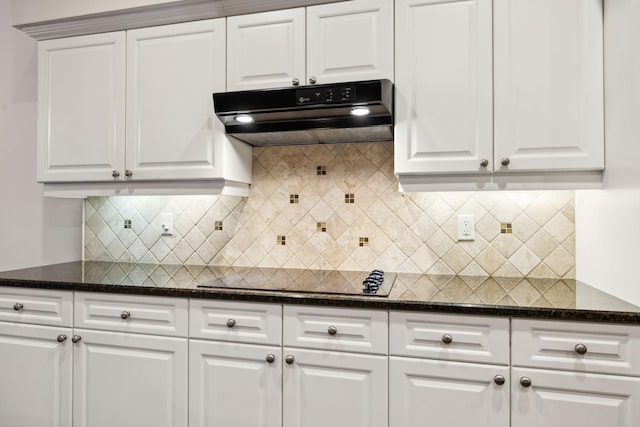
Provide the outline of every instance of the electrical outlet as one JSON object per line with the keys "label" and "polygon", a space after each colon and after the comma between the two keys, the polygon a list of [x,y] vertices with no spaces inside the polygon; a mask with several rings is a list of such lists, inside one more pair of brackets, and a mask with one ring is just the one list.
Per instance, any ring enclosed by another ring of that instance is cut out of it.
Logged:
{"label": "electrical outlet", "polygon": [[471,241],[475,240],[475,226],[474,215],[470,214],[465,215],[458,215],[458,241]]}

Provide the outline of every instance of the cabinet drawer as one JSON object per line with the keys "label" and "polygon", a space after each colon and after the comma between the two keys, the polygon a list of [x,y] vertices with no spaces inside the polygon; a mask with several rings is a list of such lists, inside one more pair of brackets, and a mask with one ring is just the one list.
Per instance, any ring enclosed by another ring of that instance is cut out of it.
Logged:
{"label": "cabinet drawer", "polygon": [[190,337],[193,338],[261,344],[282,345],[282,306],[278,304],[244,303],[210,300],[196,300],[192,299],[190,309]]}
{"label": "cabinet drawer", "polygon": [[406,356],[446,360],[498,364],[508,365],[509,361],[509,319],[480,316],[468,316],[446,315],[406,312],[390,312],[390,354],[400,356]]}
{"label": "cabinet drawer", "polygon": [[514,319],[512,325],[512,366],[535,367],[590,372],[640,376],[640,326],[618,325],[575,322],[558,322],[543,320]]}
{"label": "cabinet drawer", "polygon": [[284,306],[284,313],[283,340],[285,346],[299,347],[329,350],[384,354],[388,354],[388,312],[380,310],[344,309],[340,308],[324,308],[305,306]]}
{"label": "cabinet drawer", "polygon": [[45,325],[56,326],[64,326],[71,327],[73,322],[73,296],[72,292],[22,288],[0,287],[0,320],[14,322]]}
{"label": "cabinet drawer", "polygon": [[75,327],[92,329],[160,335],[186,337],[188,330],[188,299],[126,295],[119,295],[95,293],[76,293],[75,300]]}

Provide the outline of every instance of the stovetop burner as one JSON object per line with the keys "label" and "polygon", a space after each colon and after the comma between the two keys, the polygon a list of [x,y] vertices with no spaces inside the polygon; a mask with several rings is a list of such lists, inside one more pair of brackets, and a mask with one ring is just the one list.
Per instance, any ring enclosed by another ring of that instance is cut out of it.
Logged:
{"label": "stovetop burner", "polygon": [[246,267],[215,267],[216,279],[197,285],[203,288],[220,288],[271,291],[280,291],[337,294],[375,296],[384,297],[388,296],[396,277],[396,273],[385,273],[380,270],[375,270],[371,272],[355,271],[296,269]]}

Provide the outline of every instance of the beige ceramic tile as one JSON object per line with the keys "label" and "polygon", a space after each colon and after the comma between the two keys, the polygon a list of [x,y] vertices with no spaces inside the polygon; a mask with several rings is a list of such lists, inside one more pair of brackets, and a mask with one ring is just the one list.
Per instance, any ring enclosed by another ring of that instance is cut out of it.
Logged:
{"label": "beige ceramic tile", "polygon": [[[397,193],[397,180],[393,173],[393,142],[383,143],[261,148],[254,149],[254,178],[249,199],[230,196],[90,197],[85,202],[85,258],[108,261],[119,260],[138,262],[142,260],[167,264],[195,263],[252,266],[297,266],[301,268],[320,268],[367,269],[382,265],[388,270],[425,273],[521,276],[524,270],[537,277],[575,277],[575,234],[574,191],[562,191],[418,193]],[[476,215],[476,240],[472,242],[457,242],[457,214],[470,213]],[[159,215],[165,212],[174,213],[174,236],[159,236]],[[512,220],[513,235],[499,235],[500,221]],[[276,247],[275,235],[285,235],[288,239],[286,247]],[[355,193],[355,203],[348,205],[343,202],[345,193]],[[369,247],[358,248],[358,237],[369,237]],[[327,222],[327,232],[317,232],[317,222]],[[290,193],[299,195],[298,204],[289,204]],[[223,221],[223,231],[215,231],[215,221]],[[326,175],[317,175],[317,166],[325,166]],[[124,229],[124,219],[132,221],[132,229]],[[474,300],[480,296],[471,294],[466,297]],[[446,301],[446,293],[440,292],[440,298]],[[552,247],[549,236],[558,242]]]}

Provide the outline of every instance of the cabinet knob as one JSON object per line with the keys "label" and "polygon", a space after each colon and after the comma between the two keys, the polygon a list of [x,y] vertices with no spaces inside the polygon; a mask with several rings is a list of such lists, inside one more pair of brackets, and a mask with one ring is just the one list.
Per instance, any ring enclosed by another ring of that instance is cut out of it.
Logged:
{"label": "cabinet knob", "polygon": [[579,343],[580,344],[576,344],[574,348],[575,352],[580,355],[583,355],[587,353],[587,348],[585,344]]}
{"label": "cabinet knob", "polygon": [[237,322],[233,319],[228,319],[226,322],[226,326],[230,328],[231,328],[235,327],[236,323]]}
{"label": "cabinet knob", "polygon": [[120,172],[116,170],[112,171],[112,177],[114,178],[118,178],[120,176]]}
{"label": "cabinet knob", "polygon": [[334,326],[330,326],[328,329],[328,334],[332,336],[336,335],[338,331],[336,327]]}
{"label": "cabinet knob", "polygon": [[292,84],[293,86],[297,86],[301,83],[300,82],[298,78],[293,78],[292,80]]}
{"label": "cabinet knob", "polygon": [[120,316],[123,320],[124,320],[128,319],[131,315],[132,314],[128,311],[123,311]]}
{"label": "cabinet knob", "polygon": [[444,334],[442,337],[442,342],[445,344],[451,344],[453,340],[451,335],[449,334]]}
{"label": "cabinet knob", "polygon": [[127,169],[125,172],[126,177],[130,177],[134,174],[133,173],[132,171]]}
{"label": "cabinet knob", "polygon": [[510,159],[505,157],[501,159],[501,165],[504,166],[508,166],[510,163]]}
{"label": "cabinet knob", "polygon": [[77,335],[73,335],[72,340],[73,343],[79,343],[77,342],[81,341],[81,336]]}
{"label": "cabinet knob", "polygon": [[489,165],[489,161],[486,159],[482,159],[480,163],[480,166],[484,168],[485,168]]}
{"label": "cabinet knob", "polygon": [[532,384],[531,378],[524,376],[520,378],[520,385],[526,388],[530,387]]}
{"label": "cabinet knob", "polygon": [[13,308],[15,311],[19,311],[23,309],[24,307],[25,306],[21,303],[15,303],[13,307]]}
{"label": "cabinet knob", "polygon": [[312,76],[309,79],[309,84],[313,84],[312,85],[317,83],[317,81],[316,77]]}
{"label": "cabinet knob", "polygon": [[61,334],[57,336],[57,340],[60,344],[61,343],[67,340],[67,335]]}
{"label": "cabinet knob", "polygon": [[494,383],[497,385],[501,385],[505,384],[505,380],[504,376],[500,375],[496,375],[495,377],[494,375]]}
{"label": "cabinet knob", "polygon": [[274,354],[268,354],[266,357],[266,361],[270,364],[275,362],[276,358]]}
{"label": "cabinet knob", "polygon": [[295,359],[293,355],[287,355],[285,358],[285,362],[290,365],[294,363]]}

